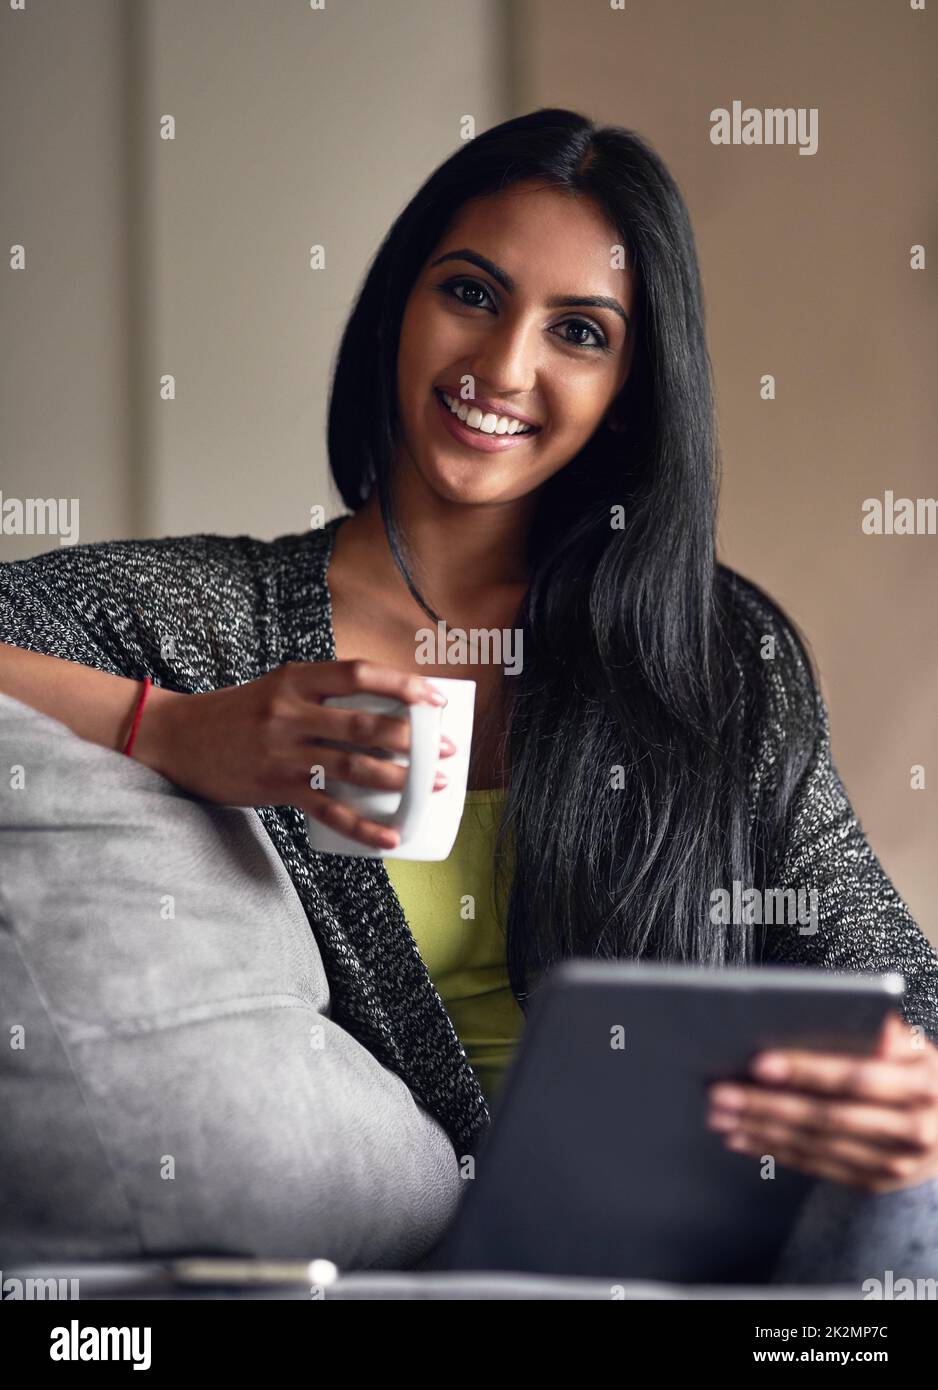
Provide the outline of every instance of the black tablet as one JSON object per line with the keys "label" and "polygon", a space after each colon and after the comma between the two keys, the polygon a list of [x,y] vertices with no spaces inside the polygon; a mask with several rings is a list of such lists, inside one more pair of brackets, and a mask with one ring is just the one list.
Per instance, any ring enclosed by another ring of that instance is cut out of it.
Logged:
{"label": "black tablet", "polygon": [[422,1267],[437,1269],[493,1269],[694,1283],[749,1283],[767,1280],[813,1179],[793,1169],[727,1150],[720,1134],[707,1128],[708,1084],[720,1079],[745,1078],[753,1054],[776,1046],[869,1055],[889,1009],[896,1008],[905,988],[901,975],[840,974],[806,967],[724,969],[576,960],[556,966],[533,997],[522,1040],[493,1108],[493,1120],[475,1154],[475,1170],[447,1234]]}

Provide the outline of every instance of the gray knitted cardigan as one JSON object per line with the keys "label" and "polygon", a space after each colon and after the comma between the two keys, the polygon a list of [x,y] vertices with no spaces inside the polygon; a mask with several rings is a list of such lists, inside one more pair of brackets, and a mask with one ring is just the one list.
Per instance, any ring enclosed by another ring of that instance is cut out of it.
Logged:
{"label": "gray knitted cardigan", "polygon": [[[272,541],[209,534],[59,547],[31,559],[0,564],[0,640],[127,677],[144,678],[178,691],[197,693],[251,681],[288,661],[324,661],[336,659],[326,573],[340,516],[319,530],[282,536]],[[415,944],[382,860],[313,853],[302,814],[294,807],[259,807],[256,811],[290,874],[320,947],[331,988],[333,1017],[397,1074],[446,1129],[459,1155],[473,1148],[490,1119],[483,1093]],[[824,884],[816,934],[776,931],[761,959],[847,971],[898,971],[907,979],[903,1014],[938,1040],[938,960],[867,843],[831,760],[827,711],[817,692],[817,734],[813,754],[796,792],[789,828],[771,883],[778,886]],[[752,679],[769,680],[773,694],[759,747],[752,754],[753,797],[770,774],[785,730],[786,688],[783,674],[752,670]],[[758,633],[776,632],[778,620],[744,581],[738,595]]]}

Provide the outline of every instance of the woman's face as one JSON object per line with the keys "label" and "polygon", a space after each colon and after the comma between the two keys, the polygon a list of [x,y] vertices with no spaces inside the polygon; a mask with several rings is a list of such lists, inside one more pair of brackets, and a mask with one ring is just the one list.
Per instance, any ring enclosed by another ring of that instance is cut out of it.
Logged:
{"label": "woman's face", "polygon": [[[397,367],[402,457],[437,495],[456,503],[502,503],[531,493],[572,459],[596,431],[628,376],[632,355],[633,277],[621,264],[617,233],[591,201],[527,182],[464,205],[424,267],[408,299],[400,336]],[[462,424],[439,399],[441,389],[464,408],[477,410]],[[520,434],[500,416],[521,418],[537,427],[533,432]]]}

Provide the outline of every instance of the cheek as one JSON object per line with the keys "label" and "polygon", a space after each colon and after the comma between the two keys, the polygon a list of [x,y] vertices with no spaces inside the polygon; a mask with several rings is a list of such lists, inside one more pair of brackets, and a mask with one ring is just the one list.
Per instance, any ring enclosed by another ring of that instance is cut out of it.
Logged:
{"label": "cheek", "polygon": [[430,295],[430,291],[413,295],[407,305],[402,322],[400,337],[400,350],[411,359],[420,360],[433,354],[442,342],[453,338],[453,317],[446,314]]}
{"label": "cheek", "polygon": [[555,385],[550,397],[547,412],[553,434],[566,440],[585,441],[595,430],[601,418],[608,396],[608,391],[605,384],[600,388],[595,377],[571,374]]}

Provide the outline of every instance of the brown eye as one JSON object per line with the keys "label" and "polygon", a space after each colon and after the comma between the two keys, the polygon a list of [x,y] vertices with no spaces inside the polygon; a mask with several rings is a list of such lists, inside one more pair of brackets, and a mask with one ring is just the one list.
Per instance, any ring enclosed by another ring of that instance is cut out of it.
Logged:
{"label": "brown eye", "polygon": [[442,292],[456,299],[468,308],[485,307],[482,303],[472,302],[455,292],[459,289],[465,289],[472,293],[477,293],[491,301],[491,297],[487,288],[477,281],[470,279],[460,279],[450,281],[439,287]]}
{"label": "brown eye", "polygon": [[592,343],[582,342],[575,342],[570,339],[566,339],[571,345],[591,349],[605,350],[607,345],[605,338],[597,327],[587,321],[581,320],[567,320],[560,326],[561,328],[582,330],[593,335],[597,341]]}

